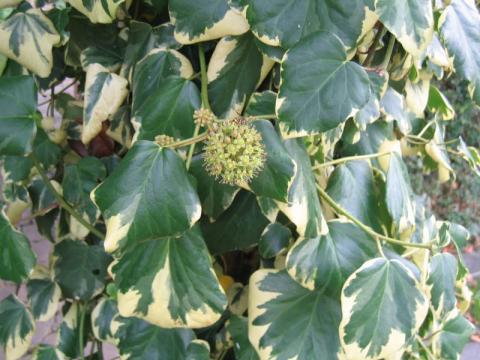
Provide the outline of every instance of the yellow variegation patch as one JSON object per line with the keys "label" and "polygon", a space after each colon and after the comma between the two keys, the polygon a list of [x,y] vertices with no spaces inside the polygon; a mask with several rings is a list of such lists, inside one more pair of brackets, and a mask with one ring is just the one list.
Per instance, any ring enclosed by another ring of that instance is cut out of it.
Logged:
{"label": "yellow variegation patch", "polygon": [[40,9],[31,9],[23,13],[19,12],[7,20],[0,23],[0,52],[24,66],[41,77],[46,77],[50,74],[53,64],[52,47],[58,45],[60,41],[60,36],[57,32],[53,24],[43,13]]}
{"label": "yellow variegation patch", "polygon": [[21,0],[0,0],[0,9],[11,7],[14,7],[23,1]]}
{"label": "yellow variegation patch", "polygon": [[85,88],[84,124],[81,137],[83,143],[87,144],[102,130],[102,122],[106,120],[116,112],[122,104],[128,93],[128,81],[124,78],[116,74],[109,72],[106,68],[99,64],[93,64],[88,66],[86,77]]}
{"label": "yellow variegation patch", "polygon": [[419,118],[423,118],[425,109],[427,106],[429,96],[431,75],[425,72],[421,72],[415,82],[409,79],[408,79],[405,85],[406,98],[405,98],[407,107]]}
{"label": "yellow variegation patch", "polygon": [[87,0],[89,1],[81,0],[65,0],[69,3],[77,10],[82,13],[89,18],[92,23],[111,23],[116,18],[116,14],[118,7],[126,0]]}

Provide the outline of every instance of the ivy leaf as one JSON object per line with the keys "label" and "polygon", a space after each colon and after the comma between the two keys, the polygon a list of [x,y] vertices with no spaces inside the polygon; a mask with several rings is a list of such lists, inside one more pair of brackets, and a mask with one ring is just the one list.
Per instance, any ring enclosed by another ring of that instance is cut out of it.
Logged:
{"label": "ivy leaf", "polygon": [[170,136],[177,139],[185,139],[193,136],[195,125],[193,119],[194,111],[199,108],[201,103],[199,90],[193,82],[179,77],[170,77],[161,80],[160,85],[150,92],[149,96],[138,107],[134,108],[132,123],[135,129],[134,141],[139,140],[154,140],[157,135],[162,134]]}
{"label": "ivy leaf", "polygon": [[36,278],[32,279],[27,282],[27,293],[33,317],[38,321],[47,321],[52,318],[57,310],[61,295],[61,291],[58,285],[53,281],[47,277],[43,277],[41,278]]}
{"label": "ivy leaf", "polygon": [[180,44],[189,44],[216,39],[229,35],[239,35],[249,31],[249,26],[240,9],[230,5],[230,1],[224,0],[200,0],[193,2],[189,0],[169,0],[169,8],[170,18],[175,27],[174,37]]}
{"label": "ivy leaf", "polygon": [[339,334],[331,329],[337,329],[341,318],[341,310],[338,300],[325,293],[307,290],[295,281],[284,271],[262,269],[255,272],[250,278],[249,293],[249,338],[262,359],[276,358],[281,359],[289,359],[295,357],[299,360],[320,359],[324,358],[335,359],[339,350]]}
{"label": "ivy leaf", "polygon": [[262,140],[266,153],[266,160],[262,169],[258,175],[254,177],[248,185],[251,190],[258,196],[265,196],[283,202],[287,202],[289,190],[292,184],[296,170],[296,165],[273,126],[268,120],[257,120],[252,124],[262,136]]}
{"label": "ivy leaf", "polygon": [[35,329],[35,323],[31,314],[27,308],[23,304],[15,295],[10,295],[0,302],[0,322],[2,325],[0,328],[0,345],[2,345],[7,359],[17,359],[22,357],[27,351],[30,345]]}
{"label": "ivy leaf", "polygon": [[0,117],[0,155],[23,155],[32,151],[32,147],[36,132],[36,125],[33,116],[36,112],[37,98],[35,83],[31,76],[17,76],[13,77],[0,77],[0,107],[2,110]]}
{"label": "ivy leaf", "polygon": [[340,335],[346,357],[369,359],[379,359],[402,353],[410,340],[422,323],[428,313],[428,302],[413,274],[399,260],[389,260],[382,258],[376,258],[366,262],[349,277],[342,291],[342,321],[340,325]]}
{"label": "ivy leaf", "polygon": [[388,211],[395,223],[400,234],[407,230],[408,230],[415,226],[415,204],[412,199],[413,193],[408,176],[406,166],[400,156],[396,153],[392,153],[389,157],[390,158],[386,181],[386,201]]}
{"label": "ivy leaf", "polygon": [[122,257],[118,259],[112,269],[118,290],[118,305],[120,314],[127,317],[134,316],[145,319],[149,322],[166,328],[177,327],[200,328],[211,325],[219,319],[226,307],[227,301],[224,293],[213,271],[208,251],[200,232],[197,227],[184,233],[178,238],[151,239],[134,244],[125,251]]}
{"label": "ivy leaf", "polygon": [[88,300],[99,293],[103,290],[107,273],[107,267],[111,260],[110,258],[99,245],[87,245],[84,241],[66,239],[55,245],[54,252],[55,261],[54,266],[55,279],[61,287],[63,295],[72,299]]}
{"label": "ivy leaf", "polygon": [[455,257],[448,253],[442,253],[432,257],[429,270],[429,275],[427,281],[427,285],[431,295],[431,302],[440,317],[444,317],[455,308],[456,304],[455,285],[457,274],[457,261]]}
{"label": "ivy leaf", "polygon": [[118,341],[118,347],[120,354],[126,358],[135,359],[143,359],[147,358],[152,359],[172,360],[185,359],[187,346],[195,337],[194,332],[190,329],[166,329],[150,324],[147,322],[133,317],[129,318],[118,316],[114,320],[118,327],[116,331],[115,336]]}
{"label": "ivy leaf", "polygon": [[454,360],[459,359],[461,352],[472,334],[475,333],[475,326],[470,323],[466,318],[458,314],[456,317],[447,321],[443,327],[440,336],[441,354],[441,358],[447,360]]}
{"label": "ivy leaf", "polygon": [[247,192],[243,191],[238,194],[230,207],[213,223],[202,223],[202,229],[210,252],[215,255],[224,253],[228,251],[246,249],[257,244],[264,229],[269,222],[262,213],[255,196]]}
{"label": "ivy leaf", "polygon": [[[98,210],[89,197],[91,191],[98,185],[98,181],[106,177],[106,170],[104,165],[101,160],[93,157],[83,157],[75,164],[66,165],[64,169],[64,175],[62,185],[64,198],[70,204],[76,208],[78,212],[87,218],[90,223],[94,224],[99,216]],[[72,231],[72,222],[76,223],[75,219],[71,216],[70,221],[70,226]]]}
{"label": "ivy leaf", "polygon": [[365,6],[363,1],[348,0],[340,2],[333,0],[310,0],[299,2],[288,0],[282,0],[273,2],[258,0],[249,1],[249,6],[247,10],[247,17],[253,32],[260,41],[272,46],[281,46],[285,48],[290,48],[307,36],[318,31],[326,31],[336,35],[350,48],[354,46],[360,34],[365,15]]}
{"label": "ivy leaf", "polygon": [[40,9],[31,9],[24,12],[19,12],[14,15],[0,24],[0,52],[24,66],[41,77],[49,77],[53,64],[52,47],[57,45],[60,41],[60,37],[51,21],[43,13]]}
{"label": "ivy leaf", "polygon": [[[164,24],[154,27],[147,23],[132,20],[130,23],[129,35],[126,49],[124,62],[120,71],[120,75],[131,80],[132,70],[135,69],[139,61],[147,55],[152,49],[165,48],[179,48],[178,43],[173,39],[173,26],[170,24]],[[148,82],[142,85],[147,86]],[[167,35],[171,32],[171,36]]]}
{"label": "ivy leaf", "polygon": [[326,191],[334,200],[357,219],[377,230],[381,228],[378,217],[378,202],[375,191],[375,184],[371,168],[369,162],[357,160],[358,161],[350,161],[344,164],[337,166],[330,176],[328,180]]}
{"label": "ivy leaf", "polygon": [[236,195],[240,190],[240,188],[219,182],[206,171],[203,165],[203,154],[193,156],[189,172],[193,174],[196,180],[198,193],[201,203],[203,213],[207,215],[211,221],[216,220],[232,203]]}
{"label": "ivy leaf", "polygon": [[30,246],[28,239],[11,225],[3,210],[0,214],[0,251],[2,255],[0,263],[0,278],[4,280],[20,283],[27,278],[33,269],[36,262],[36,257]]}
{"label": "ivy leaf", "polygon": [[394,34],[405,50],[416,57],[420,56],[431,42],[433,33],[433,13],[431,0],[375,0],[376,12],[380,20],[390,32]]}
{"label": "ivy leaf", "polygon": [[222,38],[217,44],[209,62],[207,76],[208,74],[208,92],[212,109],[215,114],[221,118],[231,119],[242,113],[243,107],[246,101],[269,71],[273,65],[273,61],[265,60],[264,62],[262,55],[255,44],[253,35],[249,33],[239,36],[231,36]]}
{"label": "ivy leaf", "polygon": [[93,64],[88,67],[85,84],[85,103],[83,115],[82,143],[87,144],[102,130],[102,122],[106,120],[118,110],[126,97],[128,93],[127,87],[128,83],[126,79],[108,71],[109,70],[99,64]]}
{"label": "ivy leaf", "polygon": [[445,120],[449,120],[453,119],[455,115],[455,111],[450,103],[443,93],[436,87],[430,84],[429,96],[428,101],[428,110],[433,113],[436,113],[440,115],[441,119]]}
{"label": "ivy leaf", "polygon": [[367,125],[377,120],[380,116],[380,99],[384,96],[388,83],[388,77],[389,77],[387,72],[372,70],[368,70],[367,73],[369,77],[370,82],[371,94],[369,101],[357,112],[354,118],[356,122],[362,130],[365,130]]}
{"label": "ivy leaf", "polygon": [[3,156],[3,179],[5,183],[10,182],[20,182],[24,180],[29,176],[31,171],[33,167],[33,162],[30,157],[26,156]]}
{"label": "ivy leaf", "polygon": [[52,346],[44,345],[39,345],[34,351],[32,355],[32,360],[62,360],[63,356],[61,352],[56,348]]}
{"label": "ivy leaf", "polygon": [[86,16],[87,16],[92,23],[100,23],[104,24],[113,22],[116,17],[116,13],[118,8],[125,0],[67,0],[73,7]]}
{"label": "ivy leaf", "polygon": [[311,237],[326,233],[328,231],[326,223],[323,216],[317,192],[315,178],[311,166],[309,157],[301,140],[297,139],[286,140],[284,144],[289,154],[296,164],[296,173],[289,191],[287,203],[277,202],[278,207],[296,226],[296,230],[300,236]]}
{"label": "ivy leaf", "polygon": [[385,121],[396,121],[398,126],[402,133],[406,134],[410,133],[412,125],[411,125],[409,116],[404,97],[395,90],[393,88],[389,87],[382,98],[380,104],[382,113],[385,114]]}
{"label": "ivy leaf", "polygon": [[248,320],[242,316],[232,315],[228,321],[226,326],[227,330],[230,334],[233,340],[234,345],[233,347],[235,355],[235,360],[260,360],[255,350],[251,344],[248,338]]}
{"label": "ivy leaf", "polygon": [[[80,311],[80,307],[78,302],[74,302],[70,304],[66,313],[63,317],[63,319],[60,325],[58,339],[58,344],[57,349],[63,354],[62,358],[68,357],[69,358],[75,358],[79,357],[80,353],[79,349],[80,339],[80,318],[82,315]],[[85,346],[86,344],[85,340],[86,338],[84,333],[84,343],[81,345]]]}
{"label": "ivy leaf", "polygon": [[112,299],[103,298],[95,307],[92,311],[91,316],[91,320],[92,330],[95,338],[103,342],[107,342],[115,345],[115,341],[114,335],[112,331],[112,322],[114,317],[118,315],[118,311],[116,301]]}
{"label": "ivy leaf", "polygon": [[367,103],[371,95],[370,83],[367,73],[360,65],[347,60],[347,55],[343,44],[338,37],[326,32],[318,32],[305,38],[288,51],[282,63],[281,77],[282,79],[279,93],[276,104],[277,114],[279,118],[281,132],[287,137],[295,137],[321,133],[334,128],[351,116],[352,116]]}
{"label": "ivy leaf", "polygon": [[264,259],[272,258],[279,254],[282,250],[287,248],[289,244],[292,237],[291,232],[289,228],[279,223],[272,223],[267,226],[263,232],[259,241],[259,252]]}
{"label": "ivy leaf", "polygon": [[439,20],[439,26],[441,37],[453,59],[455,70],[463,78],[470,82],[470,91],[476,103],[480,105],[480,24],[480,14],[473,0],[452,0],[443,12]]}
{"label": "ivy leaf", "polygon": [[58,144],[52,142],[46,132],[42,128],[38,128],[33,145],[33,152],[40,162],[45,168],[49,168],[51,166],[56,165],[59,161],[62,154],[62,150]]}
{"label": "ivy leaf", "polygon": [[162,148],[153,142],[143,141],[137,141],[110,176],[92,192],[92,198],[102,212],[106,223],[106,237],[104,246],[109,253],[127,245],[153,239],[179,235],[191,227],[200,218],[201,208],[198,196],[188,177],[183,160],[172,150]]}
{"label": "ivy leaf", "polygon": [[193,339],[190,343],[187,348],[187,353],[186,360],[209,360],[210,358],[210,348],[209,343],[204,340]]}
{"label": "ivy leaf", "polygon": [[376,247],[373,239],[351,223],[333,220],[328,222],[329,233],[311,238],[300,238],[289,251],[286,260],[286,268],[291,277],[307,288],[338,295],[342,287],[348,277],[365,262],[376,255]]}

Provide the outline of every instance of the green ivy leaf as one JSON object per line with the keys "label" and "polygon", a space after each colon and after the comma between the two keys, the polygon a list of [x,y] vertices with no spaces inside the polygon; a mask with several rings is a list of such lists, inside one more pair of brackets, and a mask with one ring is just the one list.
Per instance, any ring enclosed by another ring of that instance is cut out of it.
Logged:
{"label": "green ivy leaf", "polygon": [[380,20],[390,32],[392,32],[406,51],[417,57],[423,53],[432,40],[434,20],[433,22],[432,0],[375,0],[376,13],[378,14]]}
{"label": "green ivy leaf", "polygon": [[357,219],[377,230],[381,230],[378,214],[378,201],[375,190],[375,185],[371,167],[368,161],[356,160],[358,161],[350,161],[344,164],[338,165],[328,179],[326,191],[334,200]]}
{"label": "green ivy leaf", "polygon": [[36,132],[36,125],[33,117],[36,111],[37,101],[36,87],[32,76],[16,76],[14,77],[0,77],[0,107],[2,110],[0,117],[0,155],[23,155],[32,151],[32,147]]}
{"label": "green ivy leaf", "polygon": [[442,39],[453,58],[456,72],[463,78],[469,81],[471,94],[476,103],[480,105],[480,25],[480,14],[473,0],[452,0],[443,12],[439,20],[439,27]]}
{"label": "green ivy leaf", "polygon": [[188,177],[183,160],[176,153],[169,149],[165,149],[152,142],[144,141],[137,141],[110,176],[92,192],[92,198],[102,212],[106,223],[107,232],[104,246],[109,253],[127,245],[160,238],[179,235],[191,227],[200,218],[201,208],[198,196]]}
{"label": "green ivy leaf", "polygon": [[199,328],[211,325],[219,319],[226,307],[227,303],[225,295],[213,271],[207,248],[197,226],[177,238],[152,239],[134,244],[125,251],[122,257],[118,259],[112,269],[118,290],[118,303],[119,311],[122,316],[134,316],[145,319],[149,322],[166,328],[179,327]]}
{"label": "green ivy leaf", "polygon": [[329,233],[311,238],[300,238],[289,251],[286,260],[286,268],[291,277],[307,288],[338,295],[346,280],[352,273],[366,261],[376,255],[376,247],[373,239],[351,223],[333,220],[328,222]]}
{"label": "green ivy leaf", "polygon": [[61,360],[64,358],[62,353],[56,348],[52,346],[44,345],[39,345],[34,351],[32,355],[32,360]]}
{"label": "green ivy leaf", "polygon": [[[59,330],[57,349],[63,354],[62,358],[68,357],[69,358],[77,358],[80,354],[79,348],[80,340],[80,317],[82,316],[78,302],[70,303],[68,309],[63,317]],[[85,336],[83,336],[84,342],[82,345],[86,345]]]}
{"label": "green ivy leaf", "polygon": [[363,1],[347,0],[340,2],[333,0],[310,0],[299,2],[289,0],[271,1],[254,0],[249,2],[247,17],[254,33],[262,42],[272,46],[281,46],[285,48],[290,48],[307,36],[318,31],[327,31],[336,35],[350,48],[354,46],[360,34],[365,15],[365,6]]}
{"label": "green ivy leaf", "polygon": [[254,348],[251,344],[248,338],[248,319],[236,315],[232,315],[228,321],[226,327],[232,338],[234,343],[233,347],[235,355],[235,360],[260,360]]}
{"label": "green ivy leaf", "polygon": [[240,190],[240,188],[219,182],[205,170],[204,165],[203,154],[193,156],[189,172],[193,174],[196,180],[198,193],[201,203],[203,213],[207,215],[211,221],[216,220],[232,203],[236,195]]}
{"label": "green ivy leaf", "polygon": [[230,5],[230,1],[224,0],[198,0],[194,2],[187,0],[169,0],[169,8],[170,18],[175,27],[174,37],[180,44],[189,44],[216,39],[229,35],[239,35],[249,31],[249,26],[240,9]]}
{"label": "green ivy leaf", "polygon": [[272,223],[267,226],[263,232],[259,241],[259,252],[262,257],[267,259],[272,258],[279,254],[283,250],[287,248],[289,244],[292,237],[292,234],[289,228],[279,223]]}
{"label": "green ivy leaf", "polygon": [[30,244],[26,236],[17,230],[11,225],[3,210],[0,214],[0,250],[1,254],[0,269],[0,278],[4,280],[12,281],[16,283],[20,283],[27,278],[33,269],[36,262],[36,257],[30,246]]}
{"label": "green ivy leaf", "polygon": [[193,339],[190,343],[187,348],[186,360],[210,360],[210,348],[209,343],[204,340]]}
{"label": "green ivy leaf", "polygon": [[262,55],[255,44],[253,35],[249,33],[239,36],[231,36],[222,38],[217,44],[208,65],[208,94],[213,112],[219,117],[228,119],[233,118],[241,114],[245,103],[257,86],[269,71],[273,65],[273,61],[263,60]]}
{"label": "green ivy leaf", "polygon": [[352,116],[367,103],[371,95],[370,82],[367,74],[361,66],[348,60],[344,45],[338,37],[326,32],[318,32],[303,39],[296,45],[288,51],[282,63],[281,77],[282,79],[276,105],[277,112],[280,122],[279,126],[284,136],[295,137],[321,133],[334,128],[351,116]]}
{"label": "green ivy leaf", "polygon": [[38,321],[48,321],[53,317],[58,307],[61,295],[60,287],[53,281],[47,277],[38,278],[30,279],[27,283],[27,294],[33,317]]}
{"label": "green ivy leaf", "polygon": [[441,353],[441,358],[447,360],[455,360],[459,359],[462,350],[468,341],[470,337],[475,331],[475,327],[464,317],[458,314],[456,317],[446,322],[443,327],[442,332],[440,335]]}
{"label": "green ivy leaf", "polygon": [[406,167],[401,157],[396,152],[389,156],[389,165],[386,180],[386,201],[388,211],[395,223],[399,234],[411,229],[415,226],[415,204],[413,201],[413,191],[412,191]]}
{"label": "green ivy leaf", "polygon": [[382,258],[377,258],[368,261],[350,276],[343,288],[341,300],[342,304],[342,321],[340,325],[340,335],[346,358],[378,359],[400,354],[404,351],[410,339],[426,317],[428,310],[428,302],[412,272],[397,260],[389,260]]}
{"label": "green ivy leaf", "polygon": [[250,278],[249,293],[249,338],[262,359],[289,359],[295,356],[297,360],[323,359],[321,358],[335,359],[339,350],[339,340],[338,333],[331,330],[338,328],[341,316],[340,306],[338,300],[325,293],[307,290],[295,281],[284,271],[262,269],[255,272]]}
{"label": "green ivy leaf", "polygon": [[114,73],[109,72],[106,68],[99,64],[93,64],[88,66],[85,84],[85,104],[83,114],[82,142],[87,145],[102,129],[102,122],[106,120],[114,114],[120,107],[128,93],[127,87],[128,83],[126,79]]}
{"label": "green ivy leaf", "polygon": [[243,191],[238,194],[230,207],[213,223],[202,223],[202,229],[209,249],[212,254],[221,254],[229,251],[236,250],[246,249],[257,244],[264,229],[269,222],[262,213],[254,195],[247,192]]}
{"label": "green ivy leaf", "polygon": [[427,285],[430,291],[431,297],[431,302],[439,317],[444,317],[451,311],[455,309],[456,305],[455,284],[457,276],[457,261],[455,257],[448,253],[442,253],[432,257],[429,270],[429,275],[427,281]]}
{"label": "green ivy leaf", "polygon": [[186,350],[188,345],[195,337],[194,332],[190,329],[166,329],[150,324],[147,322],[133,317],[129,318],[119,316],[114,319],[118,327],[116,331],[115,336],[118,341],[118,347],[120,354],[126,358],[133,359],[145,359],[147,356],[149,359],[176,360],[186,358]]}
{"label": "green ivy leaf", "polygon": [[88,300],[99,293],[103,290],[107,273],[107,267],[111,260],[110,258],[99,245],[87,245],[84,241],[66,239],[55,245],[54,252],[55,261],[54,266],[55,280],[60,286],[65,297],[73,299]]}
{"label": "green ivy leaf", "polygon": [[252,123],[256,130],[261,134],[266,153],[266,160],[262,169],[259,174],[252,179],[248,186],[257,196],[263,196],[287,203],[289,190],[292,184],[296,170],[296,165],[273,126],[268,120],[258,120]]}
{"label": "green ivy leaf", "polygon": [[5,156],[3,159],[3,179],[5,183],[10,182],[20,182],[24,180],[29,176],[31,171],[33,167],[33,162],[30,157],[26,156]]}
{"label": "green ivy leaf", "polygon": [[0,328],[0,345],[2,345],[7,359],[17,359],[22,357],[27,351],[30,345],[35,329],[35,323],[31,314],[27,308],[23,304],[15,295],[10,295],[0,302],[0,322],[2,325]]}
{"label": "green ivy leaf", "polygon": [[34,141],[33,146],[33,152],[41,164],[46,168],[57,164],[60,159],[62,154],[62,150],[59,145],[56,144],[51,141],[47,134],[42,128],[38,128]]}
{"label": "green ivy leaf", "polygon": [[50,74],[53,64],[52,47],[58,45],[60,41],[60,37],[51,21],[44,14],[40,9],[31,9],[24,12],[19,12],[0,24],[0,52],[24,66],[41,77],[46,77]]}
{"label": "green ivy leaf", "polygon": [[371,95],[369,100],[364,107],[361,108],[356,114],[354,118],[356,122],[362,130],[365,130],[367,125],[372,123],[380,117],[380,99],[384,96],[387,86],[389,77],[387,72],[372,70],[366,70],[370,81]]}
{"label": "green ivy leaf", "polygon": [[439,114],[443,120],[449,120],[453,119],[455,115],[455,111],[450,103],[443,93],[436,87],[430,84],[429,96],[428,101],[428,109],[430,112]]}

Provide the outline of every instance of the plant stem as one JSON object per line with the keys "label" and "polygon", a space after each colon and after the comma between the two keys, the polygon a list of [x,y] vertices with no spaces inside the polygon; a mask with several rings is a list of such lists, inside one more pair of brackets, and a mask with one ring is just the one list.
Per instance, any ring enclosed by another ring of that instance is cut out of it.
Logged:
{"label": "plant stem", "polygon": [[396,40],[394,35],[392,34],[391,33],[387,48],[385,56],[383,61],[379,68],[381,68],[385,70],[387,67],[390,61],[392,54],[394,45]]}
{"label": "plant stem", "polygon": [[384,27],[380,22],[380,26],[378,28],[377,32],[371,45],[368,50],[367,56],[364,61],[362,65],[366,67],[369,67],[370,65],[376,50],[378,44],[380,40],[385,34],[387,30]]}
{"label": "plant stem", "polygon": [[414,247],[427,249],[431,249],[431,244],[419,244],[407,242],[392,238],[378,233],[374,230],[368,226],[357,219],[352,215],[344,209],[336,202],[317,184],[317,188],[321,197],[331,206],[336,213],[344,216],[348,219],[354,223],[364,231],[376,239],[381,239],[389,243],[398,245],[406,247]]}
{"label": "plant stem", "polygon": [[380,157],[391,154],[393,152],[391,151],[385,151],[387,152],[383,152],[371,154],[352,156],[345,157],[326,162],[317,165],[311,168],[315,170],[320,168],[338,164],[350,161],[357,160],[367,159]]}
{"label": "plant stem", "polygon": [[[190,166],[192,158],[194,152],[195,144],[196,144],[195,142],[191,144],[189,149],[186,161],[186,169],[188,170]],[[198,137],[199,132],[201,127],[198,123],[195,127],[193,137],[194,138]]]}
{"label": "plant stem", "polygon": [[211,110],[208,97],[208,91],[207,84],[208,86],[207,70],[206,66],[205,55],[203,47],[200,43],[198,46],[199,54],[200,65],[201,83],[201,91],[202,107]]}
{"label": "plant stem", "polygon": [[82,303],[79,303],[80,311],[79,333],[79,343],[80,359],[84,360],[84,341],[83,337],[84,333],[84,327],[87,305]]}
{"label": "plant stem", "polygon": [[204,140],[208,137],[208,133],[206,132],[203,133],[198,135],[194,137],[178,141],[164,147],[177,148],[182,147],[196,143]]}
{"label": "plant stem", "polygon": [[277,115],[275,114],[265,114],[267,115],[263,115],[247,116],[248,121],[249,120],[266,119],[276,119],[277,117]]}
{"label": "plant stem", "polygon": [[34,165],[48,189],[51,191],[61,207],[63,208],[86,228],[95,235],[101,239],[104,239],[104,234],[97,229],[83,218],[62,196],[53,186],[45,170],[40,162],[34,153],[32,152],[30,156],[34,163]]}

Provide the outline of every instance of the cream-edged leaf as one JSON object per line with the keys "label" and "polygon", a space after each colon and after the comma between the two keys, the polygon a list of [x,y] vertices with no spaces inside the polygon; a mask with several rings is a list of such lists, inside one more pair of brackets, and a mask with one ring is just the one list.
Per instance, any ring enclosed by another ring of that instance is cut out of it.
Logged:
{"label": "cream-edged leaf", "polygon": [[340,336],[345,357],[352,360],[362,360],[386,358],[400,355],[405,349],[410,340],[422,323],[428,313],[428,301],[411,271],[398,260],[389,260],[382,258],[377,258],[368,261],[350,276],[343,288],[341,297],[342,311],[342,320],[340,326]]}
{"label": "cream-edged leaf", "polygon": [[230,5],[230,1],[224,0],[198,0],[194,1],[186,0],[171,0],[169,3],[169,11],[171,20],[175,27],[174,35],[176,40],[182,44],[189,44],[216,39],[229,35],[239,35],[249,31],[249,26],[241,9]]}
{"label": "cream-edged leaf", "polygon": [[297,137],[321,133],[336,127],[360,110],[370,99],[371,91],[369,78],[364,68],[356,63],[347,60],[347,54],[343,44],[337,36],[327,32],[317,32],[303,39],[287,52],[283,59],[281,69],[281,84],[276,103],[276,112],[280,121],[279,126],[284,137]]}
{"label": "cream-edged leaf", "polygon": [[162,327],[167,328],[183,327],[188,328],[202,328],[213,324],[219,319],[226,307],[227,303],[226,297],[216,277],[210,262],[209,254],[199,229],[196,227],[184,233],[178,238],[152,239],[135,244],[124,251],[123,255],[115,263],[111,269],[118,289],[118,303],[119,313],[123,316],[135,316]]}
{"label": "cream-edged leaf", "polygon": [[183,160],[175,152],[148,141],[137,141],[109,177],[90,193],[92,198],[101,211],[106,223],[106,238],[104,243],[105,249],[109,252],[148,240],[159,239],[165,237],[178,236],[191,227],[200,218],[201,212],[200,200],[193,186],[188,177]]}
{"label": "cream-edged leaf", "polygon": [[30,345],[35,329],[35,323],[33,317],[30,312],[18,298],[14,295],[9,295],[0,302],[0,343],[5,351],[6,360],[15,360],[21,358],[27,351]]}
{"label": "cream-edged leaf", "polygon": [[89,18],[92,23],[99,23],[104,24],[113,22],[116,17],[117,8],[126,0],[65,0],[69,3],[77,10]]}
{"label": "cream-edged leaf", "polygon": [[233,346],[236,360],[260,360],[254,348],[250,342],[248,338],[248,319],[237,315],[233,315],[228,321],[226,326],[227,330],[232,338],[234,344]]}
{"label": "cream-edged leaf", "polygon": [[470,336],[475,332],[475,326],[469,322],[466,318],[458,314],[457,316],[447,321],[442,328],[442,333],[440,334],[441,358],[447,360],[456,360],[460,359],[461,352],[469,340]]}
{"label": "cream-edged leaf", "polygon": [[405,50],[416,57],[420,56],[430,43],[432,39],[434,26],[432,4],[431,0],[375,0],[376,12],[381,22],[386,26],[388,30],[394,34]]}
{"label": "cream-edged leaf", "polygon": [[48,277],[30,279],[27,283],[27,290],[29,303],[31,308],[32,314],[37,321],[47,321],[51,319],[57,311],[61,295],[60,287]]}
{"label": "cream-edged leaf", "polygon": [[60,36],[57,32],[53,24],[48,17],[44,15],[40,9],[31,9],[25,12],[19,12],[5,21],[0,23],[0,52],[24,66],[41,77],[48,77],[52,69],[53,63],[52,47],[58,45],[60,41]]}
{"label": "cream-edged leaf", "polygon": [[440,318],[447,315],[451,311],[455,309],[456,303],[455,285],[457,276],[457,271],[458,267],[456,258],[452,255],[448,253],[443,253],[433,256],[430,262],[427,284],[430,292],[431,303]]}
{"label": "cream-edged leaf", "polygon": [[338,328],[341,316],[340,304],[336,298],[326,293],[311,291],[303,287],[289,276],[287,272],[270,269],[262,269],[257,271],[250,277],[249,292],[249,329],[248,334],[250,341],[256,349],[261,359],[290,359],[294,358],[298,360],[323,359],[336,359],[339,348],[339,339],[337,331],[331,331]]}
{"label": "cream-edged leaf", "polygon": [[103,342],[109,342],[107,343],[115,344],[114,332],[112,330],[112,322],[114,317],[118,315],[118,310],[116,301],[112,299],[108,298],[102,298],[97,304],[91,313],[91,320],[92,330],[95,338]]}
{"label": "cream-edged leaf", "polygon": [[32,356],[32,360],[64,360],[65,358],[63,354],[55,347],[47,345],[40,345],[34,349]]}
{"label": "cream-edged leaf", "polygon": [[122,104],[128,93],[128,83],[126,79],[116,74],[112,73],[100,64],[92,64],[88,66],[86,73],[83,119],[83,126],[81,139],[84,144],[88,144],[102,130],[102,122],[115,114]]}

